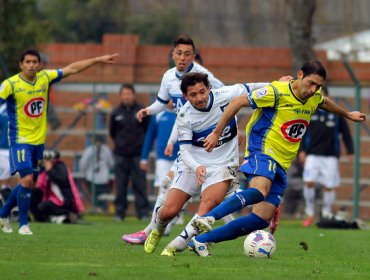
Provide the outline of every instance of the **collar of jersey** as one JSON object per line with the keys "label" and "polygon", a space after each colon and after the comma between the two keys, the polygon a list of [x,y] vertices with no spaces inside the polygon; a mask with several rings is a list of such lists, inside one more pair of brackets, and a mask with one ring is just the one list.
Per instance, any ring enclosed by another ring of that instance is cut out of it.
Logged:
{"label": "collar of jersey", "polygon": [[37,75],[35,78],[34,82],[32,83],[28,81],[23,78],[22,77],[20,74],[20,72],[18,75],[21,80],[33,86],[36,84],[37,80]]}
{"label": "collar of jersey", "polygon": [[291,92],[294,98],[301,103],[304,104],[306,103],[308,99],[307,99],[304,101],[303,101],[296,96],[293,91],[291,87],[291,82],[288,83],[289,89]]}
{"label": "collar of jersey", "polygon": [[194,65],[194,63],[191,63],[187,69],[186,69],[182,75],[178,74],[177,70],[175,73],[175,74],[177,78],[181,80],[185,74],[191,71]]}
{"label": "collar of jersey", "polygon": [[212,92],[210,91],[209,97],[209,101],[207,107],[204,109],[198,109],[194,107],[197,110],[203,112],[209,112],[211,109],[213,105],[214,100],[214,96]]}

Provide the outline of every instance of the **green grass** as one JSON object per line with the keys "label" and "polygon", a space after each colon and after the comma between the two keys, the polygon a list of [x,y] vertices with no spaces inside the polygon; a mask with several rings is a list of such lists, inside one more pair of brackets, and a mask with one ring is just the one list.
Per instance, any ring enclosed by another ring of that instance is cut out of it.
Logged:
{"label": "green grass", "polygon": [[[120,238],[123,233],[129,233],[144,228],[146,223],[130,218],[123,223],[114,222],[111,217],[98,217],[84,217],[91,224],[85,225],[63,225],[32,223],[33,236],[20,236],[16,233],[10,234],[0,233],[0,279],[149,279],[221,279],[225,280],[240,279],[370,279],[370,232],[358,230],[325,230],[314,227],[307,229],[301,227],[298,221],[282,221],[276,234],[277,249],[272,259],[248,259],[243,252],[243,238],[232,241],[215,244],[211,247],[212,256],[208,258],[201,258],[188,251],[183,252],[172,258],[159,256],[162,249],[183,228],[177,225],[171,237],[163,237],[156,251],[149,255],[144,252],[142,246],[124,244]],[[308,251],[303,250],[299,243],[303,241],[307,243]]]}

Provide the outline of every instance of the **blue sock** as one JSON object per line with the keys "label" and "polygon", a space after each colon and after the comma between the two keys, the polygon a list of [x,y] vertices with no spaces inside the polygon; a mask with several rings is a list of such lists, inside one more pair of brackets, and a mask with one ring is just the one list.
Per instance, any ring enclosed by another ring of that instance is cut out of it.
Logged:
{"label": "blue sock", "polygon": [[224,201],[208,213],[202,216],[213,216],[217,221],[225,216],[243,208],[249,205],[255,204],[264,200],[265,199],[261,192],[254,188],[250,188],[239,192],[235,194],[229,198]]}
{"label": "blue sock", "polygon": [[18,193],[17,200],[19,211],[19,227],[23,226],[28,224],[28,212],[30,207],[31,195],[31,188],[26,188],[22,186],[21,187]]}
{"label": "blue sock", "polygon": [[214,242],[219,242],[228,240],[232,240],[240,236],[246,235],[254,231],[266,228],[270,224],[255,214],[252,213],[244,217],[241,217],[232,221],[227,224],[213,230],[207,233],[197,236],[196,240],[203,243]]}
{"label": "blue sock", "polygon": [[18,193],[22,186],[19,183],[11,192],[8,198],[3,206],[0,210],[0,216],[1,218],[5,218],[9,217],[11,211],[17,204],[17,197]]}

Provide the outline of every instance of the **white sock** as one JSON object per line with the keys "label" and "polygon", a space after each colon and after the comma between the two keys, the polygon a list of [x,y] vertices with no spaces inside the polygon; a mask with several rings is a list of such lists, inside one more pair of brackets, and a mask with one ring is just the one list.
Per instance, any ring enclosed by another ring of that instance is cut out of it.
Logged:
{"label": "white sock", "polygon": [[159,191],[155,205],[153,209],[151,220],[147,227],[143,230],[147,235],[151,232],[151,230],[155,228],[155,221],[159,208],[162,207],[168,192],[169,191],[162,188],[164,187],[161,186]]}
{"label": "white sock", "polygon": [[306,215],[310,216],[314,216],[314,207],[315,191],[314,187],[309,188],[309,187],[304,186],[303,191],[303,193],[305,201],[305,211]]}
{"label": "white sock", "polygon": [[224,222],[226,224],[236,219],[235,218],[232,214],[230,214],[228,215],[223,217],[222,219]]}
{"label": "white sock", "polygon": [[199,217],[196,213],[185,227],[185,229],[173,240],[168,244],[172,246],[179,252],[185,250],[187,247],[187,245],[191,238],[199,234],[194,228],[191,224],[191,222],[195,219]]}
{"label": "white sock", "polygon": [[330,218],[332,215],[332,206],[335,201],[336,195],[334,190],[330,191],[324,191],[323,194],[323,201],[322,214],[323,218]]}

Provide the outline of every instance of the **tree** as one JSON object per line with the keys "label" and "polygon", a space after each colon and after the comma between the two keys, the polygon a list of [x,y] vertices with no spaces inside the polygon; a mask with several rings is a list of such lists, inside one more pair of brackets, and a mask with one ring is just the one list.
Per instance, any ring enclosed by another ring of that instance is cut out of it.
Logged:
{"label": "tree", "polygon": [[293,73],[296,73],[300,68],[306,61],[315,59],[315,55],[313,50],[312,27],[312,20],[316,7],[316,0],[286,0],[287,22],[289,33],[289,40],[292,53],[292,67]]}
{"label": "tree", "polygon": [[49,26],[48,21],[44,19],[37,9],[37,1],[33,0],[0,0],[0,66],[2,66],[2,79],[9,75],[15,74],[19,71],[18,62],[20,53],[25,49],[29,47],[33,47],[41,43],[49,41]]}

